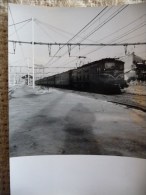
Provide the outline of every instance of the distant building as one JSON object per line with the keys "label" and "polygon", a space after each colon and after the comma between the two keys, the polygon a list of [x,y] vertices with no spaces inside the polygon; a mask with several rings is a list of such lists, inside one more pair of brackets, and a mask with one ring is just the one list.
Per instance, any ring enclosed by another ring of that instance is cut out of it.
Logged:
{"label": "distant building", "polygon": [[28,78],[28,74],[23,76],[22,75],[22,79],[26,80],[25,81],[26,86],[27,85],[31,85],[32,84],[32,80],[33,78],[30,74]]}
{"label": "distant building", "polygon": [[8,82],[9,80],[9,86],[15,85],[19,85],[24,84],[24,80],[22,79],[20,74],[16,73],[10,73],[9,71],[9,77]]}
{"label": "distant building", "polygon": [[146,61],[140,57],[134,54],[134,52],[131,54],[127,55],[122,59],[125,63],[125,69],[124,67],[125,71],[124,69],[125,75],[125,80],[129,81],[132,80],[146,80]]}
{"label": "distant building", "polygon": [[136,64],[136,69],[137,79],[142,81],[146,81],[146,61],[143,61],[141,64],[141,62]]}

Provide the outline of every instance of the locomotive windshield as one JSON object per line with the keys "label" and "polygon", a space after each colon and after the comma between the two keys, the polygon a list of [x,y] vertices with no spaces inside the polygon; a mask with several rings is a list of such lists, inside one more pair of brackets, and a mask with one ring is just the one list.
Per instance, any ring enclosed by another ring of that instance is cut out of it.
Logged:
{"label": "locomotive windshield", "polygon": [[114,62],[105,62],[105,70],[112,70],[116,69],[119,70],[123,70],[124,67],[123,64],[117,64]]}
{"label": "locomotive windshield", "polygon": [[113,62],[106,62],[105,65],[105,69],[114,69],[115,67],[115,63]]}

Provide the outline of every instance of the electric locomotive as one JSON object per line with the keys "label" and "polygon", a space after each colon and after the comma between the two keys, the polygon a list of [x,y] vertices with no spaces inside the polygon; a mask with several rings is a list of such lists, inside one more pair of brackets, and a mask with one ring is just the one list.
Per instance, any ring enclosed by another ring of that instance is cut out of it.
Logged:
{"label": "electric locomotive", "polygon": [[70,70],[62,73],[41,79],[36,81],[36,85],[40,85],[56,87],[63,88],[78,90],[95,92],[110,93],[120,92],[124,87],[127,87],[126,81],[124,79],[124,62],[113,58],[106,58],[101,60],[92,62],[77,68],[77,69]]}

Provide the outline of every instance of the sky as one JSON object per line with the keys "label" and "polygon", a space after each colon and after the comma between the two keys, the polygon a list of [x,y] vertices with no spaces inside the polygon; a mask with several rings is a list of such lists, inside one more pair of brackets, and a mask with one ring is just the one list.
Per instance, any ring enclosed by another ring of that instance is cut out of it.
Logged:
{"label": "sky", "polygon": [[[108,7],[86,8],[55,8],[19,5],[9,4],[9,17],[8,24],[9,33],[8,38],[9,40],[32,41],[32,20],[18,24],[17,23],[33,18],[34,20],[33,24],[34,28],[34,42],[55,43],[60,43],[58,42],[66,43],[83,28],[87,25],[87,26],[82,32],[71,41],[73,43],[80,43],[83,38],[87,38],[81,43],[127,43],[146,42],[146,3],[141,3],[143,4],[128,5]],[[96,47],[91,46],[71,47],[70,56],[69,58],[68,47],[64,46],[57,54],[58,57],[53,57],[60,46],[53,46],[49,48],[45,45],[34,45],[34,62],[36,66],[40,65],[45,67],[46,76],[65,71],[89,62],[109,57],[121,57],[120,60],[125,54],[125,50],[124,46],[118,46],[114,47],[109,46],[103,47],[100,46]],[[27,64],[29,61],[29,66],[32,67],[32,45],[24,44],[17,44],[9,43],[9,66],[25,66],[27,69]],[[135,52],[135,54],[145,59],[146,59],[146,45],[142,45],[138,46],[127,46],[127,53]],[[88,25],[87,24],[92,20],[94,21]],[[79,56],[83,56],[83,58],[79,58]],[[93,31],[94,33],[90,35]],[[13,23],[17,24],[13,25]],[[14,53],[15,48],[15,55]]]}

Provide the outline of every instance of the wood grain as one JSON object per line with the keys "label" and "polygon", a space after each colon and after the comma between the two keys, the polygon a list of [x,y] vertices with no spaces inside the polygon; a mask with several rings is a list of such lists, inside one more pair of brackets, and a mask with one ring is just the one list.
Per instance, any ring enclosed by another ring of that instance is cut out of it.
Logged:
{"label": "wood grain", "polygon": [[10,194],[9,169],[9,145],[8,140],[9,142],[8,123],[8,75],[8,47],[7,36],[8,32],[7,28],[8,24],[7,3],[7,1],[6,0],[5,3],[0,2],[0,195],[8,195]]}

